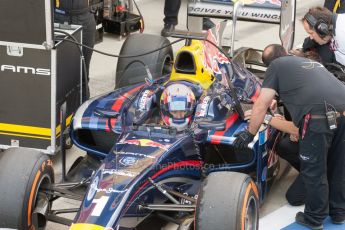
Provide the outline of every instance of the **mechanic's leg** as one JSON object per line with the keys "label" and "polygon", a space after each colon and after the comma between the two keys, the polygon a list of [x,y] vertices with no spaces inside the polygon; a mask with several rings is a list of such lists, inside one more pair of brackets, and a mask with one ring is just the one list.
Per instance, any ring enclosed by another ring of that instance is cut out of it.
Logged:
{"label": "mechanic's leg", "polygon": [[327,168],[327,157],[330,146],[332,140],[333,132],[329,131],[327,127],[326,120],[322,119],[318,120],[310,120],[303,141],[300,137],[299,143],[301,166],[300,174],[305,185],[306,198],[305,203],[305,208],[303,216],[299,215],[296,216],[296,221],[300,217],[308,223],[314,225],[321,225],[323,221],[328,215],[328,193]]}
{"label": "mechanic's leg", "polygon": [[177,25],[178,23],[178,15],[181,3],[181,0],[165,0],[164,11],[165,18],[163,20],[165,25],[166,24],[173,25]]}
{"label": "mechanic's leg", "polygon": [[302,177],[301,175],[298,175],[293,183],[291,184],[286,193],[286,198],[289,204],[293,206],[299,206],[304,204],[305,202],[306,197],[305,190],[305,186],[303,182]]}
{"label": "mechanic's leg", "polygon": [[345,118],[343,117],[338,120],[338,127],[335,133],[335,136],[333,140],[332,146],[329,153],[328,164],[329,188],[329,197],[330,201],[329,202],[330,214],[332,221],[340,223],[345,221]]}
{"label": "mechanic's leg", "polygon": [[[298,157],[299,150],[298,143],[299,142],[294,142],[290,140],[290,136],[291,135],[287,134],[282,137],[277,146],[277,154],[282,158],[289,162],[291,166],[293,166],[298,172],[300,169],[300,161]],[[289,204],[293,206],[297,206],[302,205],[305,203],[305,186],[303,182],[302,178],[299,174],[293,183],[291,184],[286,193],[286,198]]]}
{"label": "mechanic's leg", "polygon": [[298,146],[298,142],[295,142],[291,141],[289,135],[287,134],[280,140],[277,146],[277,154],[282,158],[288,162],[289,162],[292,167],[293,167],[298,171],[300,171],[300,161],[298,157],[299,150]]}

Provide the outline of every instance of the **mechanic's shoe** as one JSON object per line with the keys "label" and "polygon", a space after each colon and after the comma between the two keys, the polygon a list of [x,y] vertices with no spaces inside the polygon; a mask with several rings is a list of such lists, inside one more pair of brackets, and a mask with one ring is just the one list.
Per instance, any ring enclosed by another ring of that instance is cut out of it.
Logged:
{"label": "mechanic's shoe", "polygon": [[203,18],[203,30],[207,30],[212,28],[216,25],[210,20],[212,19],[207,18]]}
{"label": "mechanic's shoe", "polygon": [[171,24],[165,24],[164,27],[161,32],[161,36],[166,37],[168,37],[172,35],[175,30],[175,25]]}
{"label": "mechanic's shoe", "polygon": [[323,228],[323,224],[316,224],[311,222],[305,218],[305,214],[302,212],[298,212],[296,215],[295,219],[297,223],[306,227],[313,230],[322,230]]}
{"label": "mechanic's shoe", "polygon": [[331,217],[331,220],[333,224],[335,224],[340,225],[345,223],[345,217]]}

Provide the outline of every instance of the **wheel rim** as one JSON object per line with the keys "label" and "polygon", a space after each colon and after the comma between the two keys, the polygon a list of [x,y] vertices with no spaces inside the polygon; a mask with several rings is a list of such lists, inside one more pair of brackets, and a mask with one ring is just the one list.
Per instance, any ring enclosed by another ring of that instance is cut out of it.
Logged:
{"label": "wheel rim", "polygon": [[254,197],[252,196],[251,196],[247,204],[246,210],[245,223],[245,230],[253,230],[257,229],[257,220],[258,216],[257,209],[257,203]]}

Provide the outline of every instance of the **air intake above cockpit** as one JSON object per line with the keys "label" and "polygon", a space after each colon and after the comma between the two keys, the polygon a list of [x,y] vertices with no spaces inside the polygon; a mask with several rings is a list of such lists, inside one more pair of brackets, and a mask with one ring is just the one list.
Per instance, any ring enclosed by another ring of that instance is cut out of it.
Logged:
{"label": "air intake above cockpit", "polygon": [[177,73],[192,74],[196,74],[196,66],[193,54],[191,52],[187,51],[182,51],[177,55],[175,63],[175,69]]}

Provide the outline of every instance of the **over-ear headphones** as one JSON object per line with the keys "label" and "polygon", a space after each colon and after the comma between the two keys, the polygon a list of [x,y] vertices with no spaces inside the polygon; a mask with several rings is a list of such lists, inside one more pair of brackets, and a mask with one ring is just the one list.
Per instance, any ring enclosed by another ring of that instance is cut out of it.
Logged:
{"label": "over-ear headphones", "polygon": [[332,26],[328,23],[326,22],[322,19],[317,19],[312,15],[308,12],[305,16],[304,18],[317,34],[322,38],[323,38],[331,34],[332,28]]}

